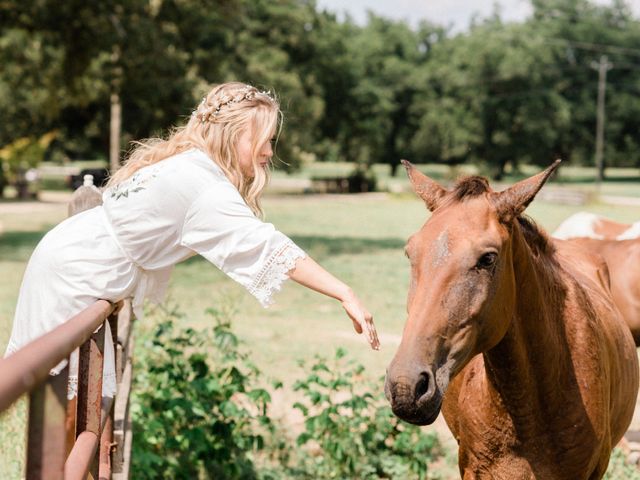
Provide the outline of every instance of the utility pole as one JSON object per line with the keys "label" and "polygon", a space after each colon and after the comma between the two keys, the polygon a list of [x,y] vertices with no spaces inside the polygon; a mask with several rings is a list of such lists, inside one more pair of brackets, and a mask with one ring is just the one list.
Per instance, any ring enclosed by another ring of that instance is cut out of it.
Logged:
{"label": "utility pole", "polygon": [[596,143],[595,162],[597,171],[596,174],[596,182],[598,189],[604,178],[604,170],[605,168],[603,156],[604,138],[605,112],[606,74],[608,70],[613,69],[613,64],[609,62],[607,55],[602,55],[598,62],[591,62],[591,68],[598,71],[599,77],[598,86],[597,109]]}

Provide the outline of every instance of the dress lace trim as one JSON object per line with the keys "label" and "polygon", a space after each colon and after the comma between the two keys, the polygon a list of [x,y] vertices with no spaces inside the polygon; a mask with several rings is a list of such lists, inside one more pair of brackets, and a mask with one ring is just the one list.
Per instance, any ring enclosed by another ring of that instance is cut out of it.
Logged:
{"label": "dress lace trim", "polygon": [[78,378],[77,374],[68,377],[67,398],[69,400],[71,400],[77,396],[78,392]]}
{"label": "dress lace trim", "polygon": [[[116,393],[116,377],[115,372],[111,373],[107,373],[103,375],[102,397],[114,397]],[[67,394],[67,399],[71,400],[78,395],[78,377],[77,373],[68,377]]]}
{"label": "dress lace trim", "polygon": [[291,241],[288,241],[281,247],[273,252],[249,288],[249,291],[261,304],[265,308],[273,304],[272,295],[281,290],[282,284],[290,277],[286,274],[294,268],[297,260],[306,257],[306,253]]}

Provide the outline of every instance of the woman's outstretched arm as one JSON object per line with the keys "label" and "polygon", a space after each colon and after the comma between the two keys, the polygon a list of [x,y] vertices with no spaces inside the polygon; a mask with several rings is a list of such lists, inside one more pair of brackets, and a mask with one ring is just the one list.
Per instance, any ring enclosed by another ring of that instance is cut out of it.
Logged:
{"label": "woman's outstretched arm", "polygon": [[361,333],[364,331],[370,344],[373,349],[378,350],[380,346],[372,315],[365,307],[350,287],[332,275],[311,258],[308,256],[297,260],[295,268],[288,273],[290,278],[300,284],[311,289],[340,301],[347,314],[352,320],[356,332]]}

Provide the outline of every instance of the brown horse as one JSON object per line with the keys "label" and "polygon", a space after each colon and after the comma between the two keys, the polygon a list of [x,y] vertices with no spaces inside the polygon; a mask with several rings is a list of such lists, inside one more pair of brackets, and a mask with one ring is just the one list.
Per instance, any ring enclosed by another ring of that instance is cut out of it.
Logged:
{"label": "brown horse", "polygon": [[553,233],[553,237],[561,239],[581,238],[585,237],[598,239],[621,240],[626,240],[640,237],[640,221],[632,224],[620,223],[589,212],[578,212],[562,222]]}
{"label": "brown horse", "polygon": [[613,299],[627,325],[630,329],[635,341],[636,346],[640,346],[640,239],[630,240],[600,240],[589,238],[575,238],[567,241],[570,243],[587,249],[602,256],[607,264],[609,271],[611,288]]}
{"label": "brown horse", "polygon": [[411,283],[408,298],[408,317],[399,348],[388,369],[385,392],[395,414],[408,422],[422,425],[433,423],[442,408],[446,420],[459,445],[459,468],[464,479],[599,479],[606,471],[611,450],[624,433],[632,418],[638,387],[638,364],[632,336],[614,307],[606,281],[606,264],[585,250],[554,245],[548,237],[521,215],[558,164],[501,192],[493,192],[484,178],[472,177],[462,180],[449,192],[404,161],[415,190],[433,213],[422,229],[411,237],[405,249],[411,263]]}

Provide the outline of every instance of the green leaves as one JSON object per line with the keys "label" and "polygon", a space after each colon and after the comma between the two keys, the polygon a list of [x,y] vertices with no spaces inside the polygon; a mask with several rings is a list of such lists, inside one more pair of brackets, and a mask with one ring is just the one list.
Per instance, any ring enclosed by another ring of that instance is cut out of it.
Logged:
{"label": "green leaves", "polygon": [[2,190],[6,182],[13,184],[19,189],[19,193],[27,194],[26,188],[28,183],[26,177],[28,170],[32,168],[37,168],[44,158],[45,153],[50,143],[55,139],[57,132],[51,131],[37,139],[30,137],[19,138],[3,148],[0,148],[0,196],[2,196]]}
{"label": "green leaves", "polygon": [[151,331],[145,332],[142,343],[145,347],[137,357],[136,376],[132,401],[132,414],[134,433],[133,469],[135,478],[199,478],[205,471],[209,478],[259,478],[252,458],[255,453],[265,448],[265,438],[272,435],[274,428],[267,414],[267,406],[271,399],[267,390],[254,386],[258,383],[260,373],[239,348],[239,341],[230,328],[230,323],[218,311],[210,310],[214,324],[212,328],[200,331],[176,326],[175,320],[181,316],[175,311],[164,310],[164,317]]}
{"label": "green leaves", "polygon": [[297,445],[321,449],[322,453],[317,455],[307,452],[300,460],[299,470],[305,472],[305,478],[323,479],[336,478],[426,478],[429,462],[443,453],[435,434],[425,434],[417,427],[401,423],[392,413],[381,393],[382,380],[373,385],[363,378],[364,367],[349,360],[344,349],[338,349],[331,361],[318,356],[310,368],[311,373],[303,380],[297,381],[293,389],[304,394],[305,401],[293,404],[305,417],[305,429],[296,439]]}
{"label": "green leaves", "polygon": [[[206,478],[279,480],[285,478],[319,479],[356,478],[427,479],[428,464],[443,453],[435,434],[425,434],[419,428],[401,423],[391,412],[382,394],[382,381],[371,383],[365,375],[364,367],[351,361],[345,349],[337,349],[332,360],[319,357],[306,367],[307,375],[293,384],[301,399],[292,405],[303,416],[303,425],[295,440],[277,428],[268,415],[268,407],[272,399],[271,390],[231,329],[229,314],[210,309],[213,326],[200,330],[180,327],[186,321],[176,309],[160,308],[158,321],[138,339],[136,356],[136,375],[131,405],[134,433],[133,478],[201,479]],[[272,381],[271,389],[283,388],[281,381]]]}
{"label": "green leaves", "polygon": [[475,23],[469,31],[454,36],[444,27],[423,22],[418,28],[371,14],[364,27],[338,18],[311,1],[213,0],[208,2],[128,0],[102,2],[4,0],[0,7],[0,110],[5,121],[0,125],[0,148],[20,138],[41,135],[57,127],[61,131],[51,154],[57,158],[106,158],[111,94],[118,92],[122,101],[122,143],[156,135],[181,122],[213,82],[243,79],[279,93],[286,121],[277,149],[281,167],[291,171],[304,159],[351,161],[357,164],[356,174],[372,163],[390,163],[394,173],[400,158],[451,164],[483,162],[499,177],[508,163],[546,163],[555,156],[591,163],[593,147],[597,77],[589,64],[605,53],[615,67],[608,73],[605,157],[611,166],[637,166],[640,161],[637,119],[640,115],[637,50],[640,38],[639,22],[621,1],[606,6],[590,1],[533,0],[534,16],[523,23],[502,22],[498,15]]}

